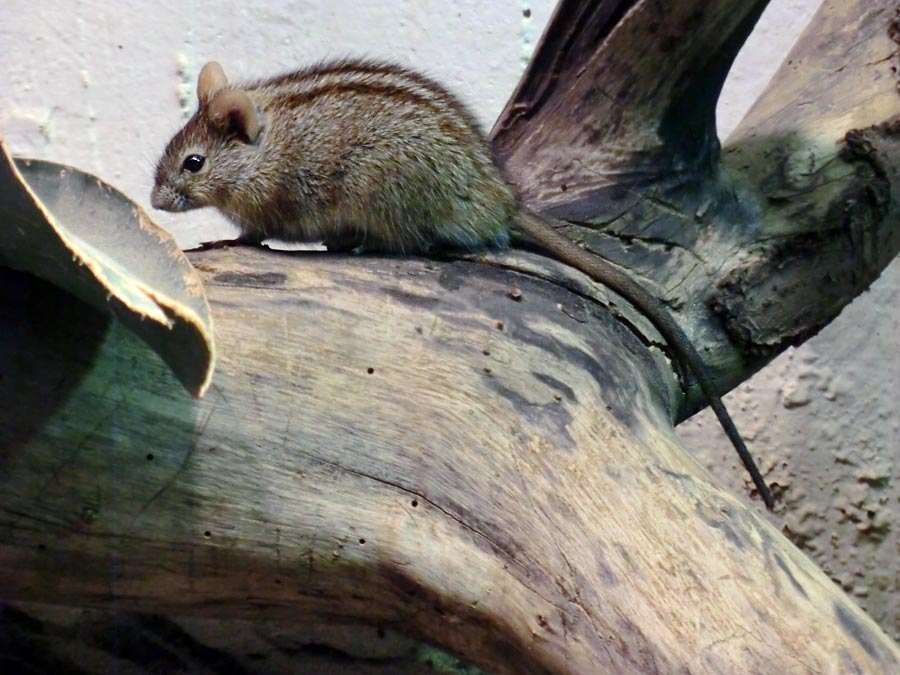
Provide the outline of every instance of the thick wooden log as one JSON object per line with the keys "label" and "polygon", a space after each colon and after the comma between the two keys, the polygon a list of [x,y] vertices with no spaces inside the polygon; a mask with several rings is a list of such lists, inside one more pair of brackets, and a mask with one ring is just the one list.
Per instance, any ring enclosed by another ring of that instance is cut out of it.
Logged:
{"label": "thick wooden log", "polygon": [[894,672],[900,653],[875,625],[777,531],[716,486],[681,447],[668,426],[676,390],[665,362],[595,304],[546,282],[468,262],[438,264],[412,259],[349,258],[231,250],[193,255],[209,290],[221,358],[209,396],[197,403],[185,393],[155,354],[118,325],[95,319],[75,321],[73,301],[25,278],[5,302],[4,334],[22,336],[5,355],[0,426],[5,434],[0,497],[0,571],[5,598],[178,614],[382,624],[451,650],[492,673],[771,672]]}

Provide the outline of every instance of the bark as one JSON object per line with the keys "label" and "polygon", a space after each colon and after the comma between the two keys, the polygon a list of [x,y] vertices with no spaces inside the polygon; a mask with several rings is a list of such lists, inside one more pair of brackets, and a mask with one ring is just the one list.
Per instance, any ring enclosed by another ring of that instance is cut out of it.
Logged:
{"label": "bark", "polygon": [[0,266],[23,270],[60,286],[92,306],[109,312],[153,347],[162,356],[185,387],[195,395],[203,396],[212,376],[214,351],[208,306],[199,279],[171,235],[155,225],[142,209],[120,192],[91,175],[74,168],[40,160],[12,160],[0,136],[0,223]]}
{"label": "bark", "polygon": [[[2,330],[11,348],[0,353],[0,532],[3,598],[180,615],[382,625],[445,648],[492,673],[802,673],[897,672],[900,650],[828,578],[766,521],[712,481],[673,434],[671,423],[699,405],[689,381],[682,391],[656,335],[631,308],[581,276],[529,253],[452,261],[282,253],[241,249],[191,254],[209,294],[220,363],[204,400],[191,400],[159,357],[118,323],[29,275],[4,272]],[[840,91],[840,107],[826,104],[794,129],[788,101],[780,114],[765,98],[784,96],[776,82],[719,161],[711,110],[728,65],[763,4],[679,2],[564,2],[516,97],[494,130],[499,154],[534,206],[573,221],[570,233],[640,274],[677,312],[726,389],[826,323],[897,254],[895,199],[900,161],[890,121],[900,110],[889,60],[861,62],[859,48],[843,50],[853,70],[828,60],[835,81],[822,90],[783,74],[785,88],[822,99]],[[892,5],[870,1],[824,6],[806,77],[843,43],[870,42],[891,56]],[[794,155],[831,142],[832,155],[808,186],[797,187]],[[823,261],[836,281],[822,289]],[[839,256],[863,237],[859,255]],[[876,119],[866,105],[883,100]],[[798,311],[822,296],[816,311]]]}

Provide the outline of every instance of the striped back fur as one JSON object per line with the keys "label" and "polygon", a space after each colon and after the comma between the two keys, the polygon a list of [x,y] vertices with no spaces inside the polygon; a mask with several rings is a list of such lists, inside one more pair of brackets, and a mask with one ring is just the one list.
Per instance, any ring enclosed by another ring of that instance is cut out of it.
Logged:
{"label": "striped back fur", "polygon": [[[244,235],[293,241],[351,241],[371,250],[414,252],[440,248],[474,249],[486,246],[506,246],[518,212],[515,193],[502,176],[473,117],[455,97],[429,78],[392,64],[344,59],[263,80],[227,85],[248,95],[260,117],[262,130],[255,143],[212,124],[204,104],[173,138],[158,165],[154,195],[171,194],[171,211],[213,205],[240,227]],[[191,154],[205,156],[204,170],[194,175],[182,169],[185,158]]]}

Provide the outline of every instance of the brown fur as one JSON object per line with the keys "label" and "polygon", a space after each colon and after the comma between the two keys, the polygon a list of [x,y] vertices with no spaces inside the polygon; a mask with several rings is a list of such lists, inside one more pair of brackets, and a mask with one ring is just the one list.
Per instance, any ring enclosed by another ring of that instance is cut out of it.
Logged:
{"label": "brown fur", "polygon": [[[201,101],[198,111],[172,139],[158,165],[152,201],[155,208],[176,211],[214,205],[241,229],[242,238],[257,240],[270,237],[291,241],[351,240],[370,250],[424,252],[436,247],[469,249],[506,245],[517,213],[515,192],[502,179],[479,129],[461,104],[437,84],[424,77],[384,63],[341,61],[242,85],[230,85],[214,93],[209,103]],[[238,118],[227,128],[208,114],[211,107],[230,90],[247,94],[262,125],[256,143],[249,142]],[[193,153],[205,157],[203,170],[195,174],[182,169],[185,158]]]}

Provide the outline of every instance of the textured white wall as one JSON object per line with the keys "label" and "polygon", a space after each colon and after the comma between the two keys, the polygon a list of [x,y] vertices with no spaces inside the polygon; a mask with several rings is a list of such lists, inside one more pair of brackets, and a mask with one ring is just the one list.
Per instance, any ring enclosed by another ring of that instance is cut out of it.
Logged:
{"label": "textured white wall", "polygon": [[[472,106],[488,128],[514,87],[532,47],[552,11],[553,0],[482,2],[478,0],[382,0],[365,4],[349,0],[295,0],[259,9],[235,0],[158,0],[153,4],[135,1],[3,0],[0,11],[0,130],[14,153],[67,162],[93,172],[127,192],[148,209],[153,164],[168,139],[194,107],[193,85],[199,68],[206,59],[219,59],[231,76],[262,76],[325,57],[362,54],[387,58],[425,70],[447,84]],[[785,526],[822,566],[862,601],[889,632],[900,633],[897,605],[898,549],[896,511],[900,493],[893,483],[893,466],[900,464],[900,424],[896,410],[900,381],[900,270],[897,264],[817,338],[785,355],[728,398],[730,406],[760,461],[788,491],[792,507]],[[821,0],[774,0],[734,68],[720,104],[720,131],[726,136],[762,88]],[[708,413],[682,425],[682,433],[705,463],[743,494],[743,473],[734,466],[731,448]],[[151,213],[185,245],[231,233],[211,211],[178,215]]]}

